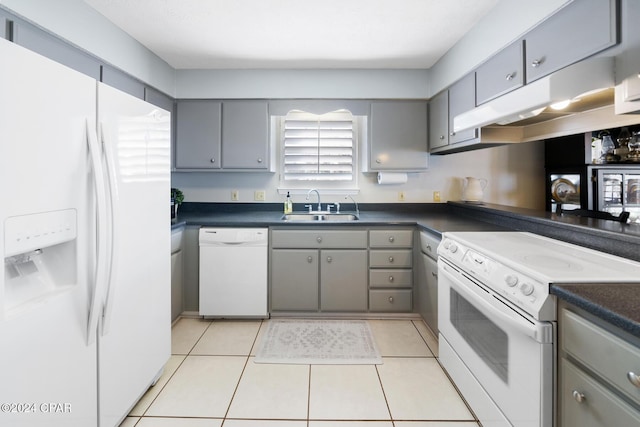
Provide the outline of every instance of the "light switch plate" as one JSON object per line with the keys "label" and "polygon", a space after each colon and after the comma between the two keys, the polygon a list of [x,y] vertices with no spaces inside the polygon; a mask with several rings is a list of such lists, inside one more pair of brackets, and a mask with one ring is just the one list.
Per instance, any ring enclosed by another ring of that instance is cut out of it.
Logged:
{"label": "light switch plate", "polygon": [[254,200],[257,201],[264,201],[265,199],[265,191],[263,190],[259,190],[254,192]]}
{"label": "light switch plate", "polygon": [[232,190],[231,193],[231,200],[234,201],[238,201],[239,199],[239,191],[237,190]]}

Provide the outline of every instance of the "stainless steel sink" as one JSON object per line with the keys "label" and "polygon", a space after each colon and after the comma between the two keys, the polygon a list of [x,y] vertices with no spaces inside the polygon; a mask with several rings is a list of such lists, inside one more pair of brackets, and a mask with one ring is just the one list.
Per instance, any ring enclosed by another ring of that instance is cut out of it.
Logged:
{"label": "stainless steel sink", "polygon": [[294,213],[283,215],[282,220],[287,221],[351,221],[358,220],[358,216],[354,214],[342,213]]}

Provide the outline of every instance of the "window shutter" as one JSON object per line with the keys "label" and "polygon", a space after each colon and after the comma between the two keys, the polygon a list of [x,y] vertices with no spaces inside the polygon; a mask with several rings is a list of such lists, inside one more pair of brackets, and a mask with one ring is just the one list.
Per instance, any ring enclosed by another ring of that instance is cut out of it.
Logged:
{"label": "window shutter", "polygon": [[319,116],[303,112],[295,111],[289,113],[284,120],[284,181],[352,181],[354,173],[354,142],[353,115],[347,111],[341,111],[329,113]]}

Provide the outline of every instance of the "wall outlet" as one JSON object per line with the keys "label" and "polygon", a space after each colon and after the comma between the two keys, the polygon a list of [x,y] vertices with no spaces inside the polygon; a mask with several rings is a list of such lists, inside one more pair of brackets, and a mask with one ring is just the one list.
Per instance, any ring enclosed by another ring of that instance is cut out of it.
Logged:
{"label": "wall outlet", "polygon": [[440,192],[438,191],[434,191],[433,194],[433,201],[436,202],[440,202],[441,200]]}
{"label": "wall outlet", "polygon": [[231,200],[234,201],[238,201],[239,199],[239,191],[237,190],[232,190],[231,193]]}
{"label": "wall outlet", "polygon": [[399,191],[398,194],[398,200],[401,201],[405,201],[405,192],[403,191]]}
{"label": "wall outlet", "polygon": [[264,201],[265,199],[265,191],[263,190],[259,190],[254,192],[254,200],[257,201]]}

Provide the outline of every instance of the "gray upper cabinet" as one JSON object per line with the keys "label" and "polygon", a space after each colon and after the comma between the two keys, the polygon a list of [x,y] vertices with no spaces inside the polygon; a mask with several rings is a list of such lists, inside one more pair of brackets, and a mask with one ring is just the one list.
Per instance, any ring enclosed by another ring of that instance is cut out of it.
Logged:
{"label": "gray upper cabinet", "polygon": [[430,100],[429,105],[429,149],[432,150],[436,148],[448,146],[449,142],[449,94],[447,89]]}
{"label": "gray upper cabinet", "polygon": [[89,55],[58,38],[32,25],[17,20],[12,22],[12,41],[17,44],[42,55],[93,78],[100,81],[101,69],[101,63],[95,58]]}
{"label": "gray upper cabinet", "polygon": [[388,171],[392,170],[413,171],[425,170],[428,165],[427,136],[427,103],[420,101],[377,101],[371,103],[369,146],[369,171]]}
{"label": "gray upper cabinet", "polygon": [[466,130],[459,132],[454,132],[453,127],[453,118],[461,113],[471,110],[476,107],[476,90],[475,73],[470,73],[449,88],[449,143],[450,145],[478,138],[479,134],[479,129],[475,128]]}
{"label": "gray upper cabinet", "polygon": [[175,165],[176,169],[193,169],[206,170],[221,169],[221,117],[222,103],[218,101],[179,100],[176,107],[176,132]]}
{"label": "gray upper cabinet", "polygon": [[224,101],[222,105],[222,168],[227,169],[255,169],[268,170],[270,161],[268,105],[267,101]]}
{"label": "gray upper cabinet", "polygon": [[526,63],[526,82],[530,83],[559,69],[581,60],[614,45],[618,42],[616,19],[617,0],[582,0],[572,2],[536,27],[525,36]]}
{"label": "gray upper cabinet", "polygon": [[509,45],[476,69],[476,100],[479,105],[522,86],[524,83],[524,45],[522,40]]}
{"label": "gray upper cabinet", "polygon": [[103,65],[101,73],[101,81],[106,84],[140,99],[145,99],[145,85],[140,81],[121,71],[109,66]]}

